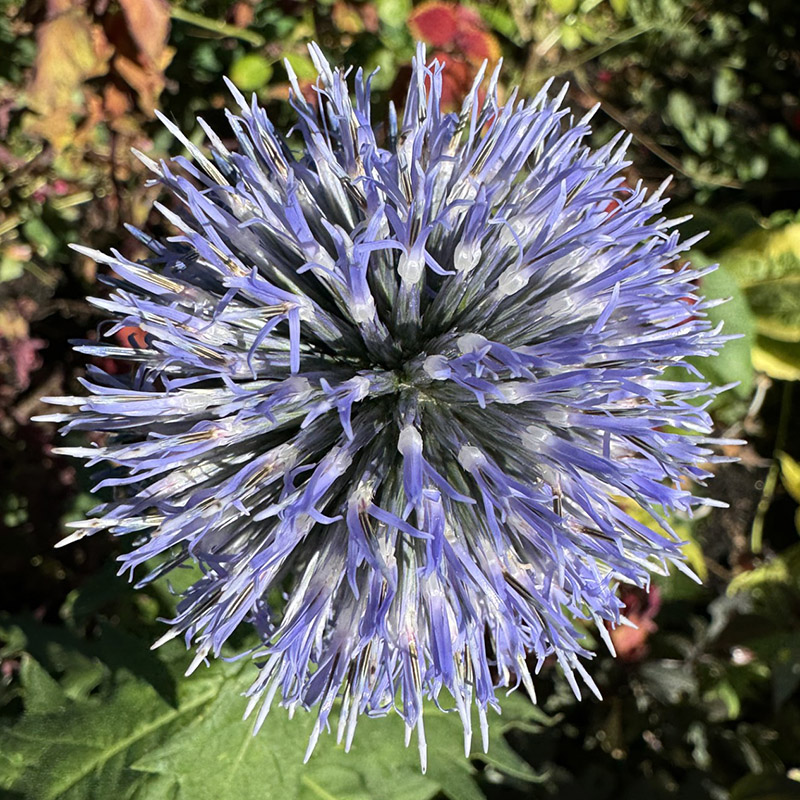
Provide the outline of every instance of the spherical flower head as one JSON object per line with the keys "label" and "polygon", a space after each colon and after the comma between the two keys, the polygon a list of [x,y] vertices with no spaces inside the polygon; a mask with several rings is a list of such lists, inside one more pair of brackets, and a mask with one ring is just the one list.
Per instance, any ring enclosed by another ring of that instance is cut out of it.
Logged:
{"label": "spherical flower head", "polygon": [[[544,88],[532,101],[498,100],[497,75],[479,74],[458,115],[441,112],[442,66],[418,49],[403,115],[372,126],[369,77],[336,70],[311,46],[318,74],[315,103],[306,102],[290,69],[296,136],[283,139],[260,107],[231,89],[242,111],[227,116],[238,145],[232,150],[205,124],[210,150],[200,150],[164,119],[192,156],[159,163],[140,156],[176,202],[158,208],[178,234],[159,239],[133,231],[153,254],[142,262],[77,248],[111,268],[111,297],[92,301],[115,320],[107,335],[131,326],[145,333],[129,347],[84,342],[79,351],[129,362],[130,371],[112,374],[90,365],[85,396],[52,400],[79,410],[50,416],[70,430],[105,432],[104,445],[63,450],[107,467],[97,487],[115,487],[115,499],[98,507],[70,539],[103,530],[133,537],[133,549],[121,557],[123,571],[159,559],[146,581],[189,562],[199,563],[203,575],[182,595],[167,638],[181,634],[197,653],[192,667],[215,655],[240,625],[251,625],[260,635],[250,706],[260,727],[275,697],[285,706],[319,709],[310,749],[339,699],[338,735],[349,747],[360,714],[400,713],[424,755],[423,698],[431,698],[462,716],[468,753],[475,705],[485,748],[488,707],[498,708],[495,691],[523,683],[534,697],[531,674],[553,655],[580,697],[575,673],[597,694],[581,659],[590,657],[574,620],[592,621],[613,652],[606,628],[624,623],[616,590],[620,582],[647,587],[650,572],[682,565],[681,543],[666,518],[704,503],[686,488],[709,477],[711,419],[704,409],[715,391],[700,379],[675,382],[664,371],[716,353],[724,339],[705,317],[709,304],[695,294],[699,273],[679,260],[687,248],[661,213],[665,199],[621,180],[626,142],[621,135],[596,151],[586,145],[588,117],[576,122]],[[651,526],[630,515],[631,501],[654,518]]]}

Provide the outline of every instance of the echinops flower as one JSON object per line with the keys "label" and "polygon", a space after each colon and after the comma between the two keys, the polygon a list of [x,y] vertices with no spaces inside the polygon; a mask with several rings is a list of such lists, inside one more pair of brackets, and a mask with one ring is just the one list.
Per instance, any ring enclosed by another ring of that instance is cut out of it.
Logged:
{"label": "echinops flower", "polygon": [[351,97],[347,72],[332,69],[315,46],[310,47],[319,76],[313,104],[305,99],[289,66],[298,138],[282,138],[255,100],[250,104],[231,86],[241,114],[227,116],[237,144],[233,151],[204,122],[208,155],[163,119],[191,156],[158,163],[139,155],[176,202],[157,208],[178,233],[158,240],[132,229],[153,255],[142,261],[76,248],[112,270],[110,298],[91,301],[115,320],[106,336],[133,325],[145,333],[142,347],[82,342],[79,352],[129,362],[130,372],[111,374],[89,365],[85,396],[50,399],[77,411],[47,416],[68,431],[104,432],[103,445],[61,449],[106,467],[97,488],[114,487],[114,499],[99,506],[68,540],[101,531],[133,536],[132,550],[121,557],[123,572],[150,561],[148,580],[194,561],[203,574],[182,596],[166,639],[181,634],[196,653],[192,668],[219,652],[237,627],[250,624],[260,636],[249,708],[260,727],[276,696],[289,709],[318,707],[309,753],[339,700],[338,735],[349,748],[360,715],[401,714],[409,737],[415,728],[425,768],[424,697],[460,714],[469,753],[474,705],[486,748],[488,707],[499,709],[495,691],[522,683],[533,698],[532,674],[553,655],[579,697],[575,672],[595,694],[598,690],[580,659],[590,657],[574,620],[593,622],[613,653],[606,627],[625,623],[616,590],[620,582],[647,587],[650,572],[682,565],[681,541],[669,527],[667,516],[706,503],[687,488],[706,479],[715,457],[707,406],[716,391],[699,377],[677,382],[667,367],[691,369],[686,359],[714,355],[726,338],[706,318],[710,303],[695,295],[699,272],[679,260],[689,246],[662,215],[663,193],[624,185],[626,139],[621,134],[596,151],[586,145],[589,115],[576,122],[545,87],[532,101],[498,99],[498,73],[478,75],[459,115],[441,113],[442,65],[418,49],[403,114],[372,125],[369,78],[357,70]]}

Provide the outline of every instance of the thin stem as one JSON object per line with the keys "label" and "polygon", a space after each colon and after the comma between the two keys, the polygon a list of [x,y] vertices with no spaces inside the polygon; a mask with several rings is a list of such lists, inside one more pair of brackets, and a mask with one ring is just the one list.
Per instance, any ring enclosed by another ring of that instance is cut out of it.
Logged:
{"label": "thin stem", "polygon": [[257,48],[265,45],[265,38],[258,33],[203,16],[179,7],[173,6],[170,10],[170,15],[173,19],[184,22],[217,34],[221,37],[228,37],[237,38],[248,42]]}
{"label": "thin stem", "polygon": [[[525,93],[531,93],[533,89],[541,85],[547,78],[564,75],[577,69],[590,61],[635,38],[656,28],[655,24],[650,25],[639,25],[633,26],[617,34],[573,57],[564,59],[556,67],[550,67],[540,70],[534,68],[530,61],[522,80],[521,87]],[[543,41],[533,46],[536,56],[541,57],[554,45],[558,43],[558,28],[550,32],[554,37],[553,43],[543,48]]]}
{"label": "thin stem", "polygon": [[783,451],[788,430],[792,396],[793,382],[785,381],[783,389],[779,421],[773,452],[772,461],[757,508],[751,532],[751,551],[756,554],[761,553],[763,545],[763,531],[765,518],[771,504],[778,481],[780,465],[775,453]]}

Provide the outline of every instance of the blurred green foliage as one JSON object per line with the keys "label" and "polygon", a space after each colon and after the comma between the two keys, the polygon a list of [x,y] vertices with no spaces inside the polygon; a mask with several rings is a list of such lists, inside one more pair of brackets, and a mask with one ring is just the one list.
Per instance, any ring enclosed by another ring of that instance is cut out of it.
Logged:
{"label": "blurred green foliage", "polygon": [[[236,0],[0,0],[0,542],[0,793],[11,798],[303,798],[639,798],[778,800],[800,797],[800,544],[800,391],[792,391],[800,376],[800,17],[794,0],[502,0],[496,3],[389,0]],[[99,537],[54,551],[68,521],[82,517],[95,503],[85,474],[50,452],[56,432],[29,419],[44,410],[40,397],[76,391],[83,367],[67,340],[91,336],[99,321],[83,298],[100,291],[93,265],[68,250],[71,241],[139,253],[121,225],[163,226],[151,210],[156,194],[131,147],[157,158],[179,150],[153,114],[158,107],[201,142],[195,117],[201,115],[222,134],[229,97],[222,76],[259,98],[279,128],[289,127],[287,60],[307,92],[315,75],[304,45],[315,38],[335,61],[375,69],[376,120],[401,96],[416,38],[447,63],[445,102],[455,108],[483,59],[504,59],[503,91],[518,83],[529,94],[550,77],[571,83],[567,99],[578,115],[599,102],[594,141],[602,144],[622,125],[634,134],[626,180],[654,186],[673,173],[671,214],[694,217],[682,224],[685,236],[709,231],[688,256],[699,265],[721,264],[701,281],[706,296],[731,300],[711,311],[734,339],[717,359],[698,365],[713,382],[738,384],[714,403],[721,434],[748,442],[725,449],[740,462],[720,465],[708,493],[730,505],[702,518],[673,520],[701,586],[682,575],[656,579],[652,594],[623,590],[628,617],[639,626],[612,632],[618,659],[600,654],[590,669],[607,699],[576,702],[558,671],[547,663],[538,679],[539,709],[520,696],[505,700],[503,718],[494,722],[490,752],[464,759],[454,715],[430,714],[431,770],[420,776],[415,751],[404,751],[397,719],[363,722],[349,757],[324,736],[307,768],[301,765],[310,720],[275,716],[255,741],[241,721],[242,662],[220,662],[188,679],[180,677],[190,658],[177,645],[149,652],[175,599],[163,581],[137,593],[112,573],[120,544]]]}

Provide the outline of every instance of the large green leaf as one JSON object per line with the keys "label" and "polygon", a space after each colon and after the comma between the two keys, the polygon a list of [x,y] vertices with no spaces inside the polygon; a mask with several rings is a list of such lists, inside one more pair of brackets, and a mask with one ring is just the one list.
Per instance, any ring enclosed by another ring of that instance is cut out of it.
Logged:
{"label": "large green leaf", "polygon": [[[74,672],[90,668],[98,659],[87,658],[85,642],[72,659],[63,657],[69,641],[60,643],[56,655],[42,651],[47,667],[36,661],[27,651],[21,652],[20,691],[26,710],[20,719],[0,730],[0,790],[27,800],[96,800],[112,797],[173,800],[235,797],[239,800],[338,798],[353,800],[425,800],[442,793],[454,800],[480,800],[484,797],[476,781],[478,760],[520,780],[537,780],[537,774],[507,745],[502,732],[510,727],[546,724],[549,719],[518,694],[503,700],[504,715],[491,721],[489,754],[475,753],[470,761],[464,757],[460,718],[427,705],[425,715],[428,744],[428,772],[421,774],[416,746],[403,747],[403,723],[395,714],[383,719],[361,719],[351,753],[346,754],[332,736],[323,736],[308,764],[302,762],[315,715],[301,712],[291,721],[284,709],[274,708],[260,733],[253,737],[251,724],[242,720],[245,703],[242,693],[254,676],[250,661],[218,662],[189,678],[178,678],[188,659],[180,646],[171,642],[158,657],[166,682],[175,682],[171,697],[145,677],[151,668],[100,663],[101,683],[93,676],[94,690],[70,695],[65,688],[75,682]],[[8,626],[3,636],[17,648],[36,644],[36,632]],[[148,656],[147,644],[140,642],[140,653],[132,646],[125,652],[132,663]]]}
{"label": "large green leaf", "polygon": [[[442,792],[453,800],[482,800],[483,794],[474,780],[475,768],[463,755],[463,734],[457,714],[445,714],[428,704],[425,713],[428,748],[428,771],[422,775],[416,746],[403,747],[404,727],[398,715],[360,721],[351,753],[346,754],[333,737],[322,737],[307,765],[301,763],[315,717],[312,713],[297,714],[291,721],[283,709],[274,709],[257,736],[253,736],[250,724],[242,722],[242,680],[230,680],[214,702],[181,733],[134,764],[133,769],[161,775],[174,781],[175,797],[196,800],[212,800],[224,796],[234,796],[243,800],[270,798],[316,798],[350,800],[425,800]],[[517,696],[504,703],[507,720],[493,719],[489,754],[472,754],[497,769],[522,779],[536,780],[536,773],[506,744],[501,732],[510,726],[541,717],[527,701]],[[273,787],[265,794],[264,786]]]}

